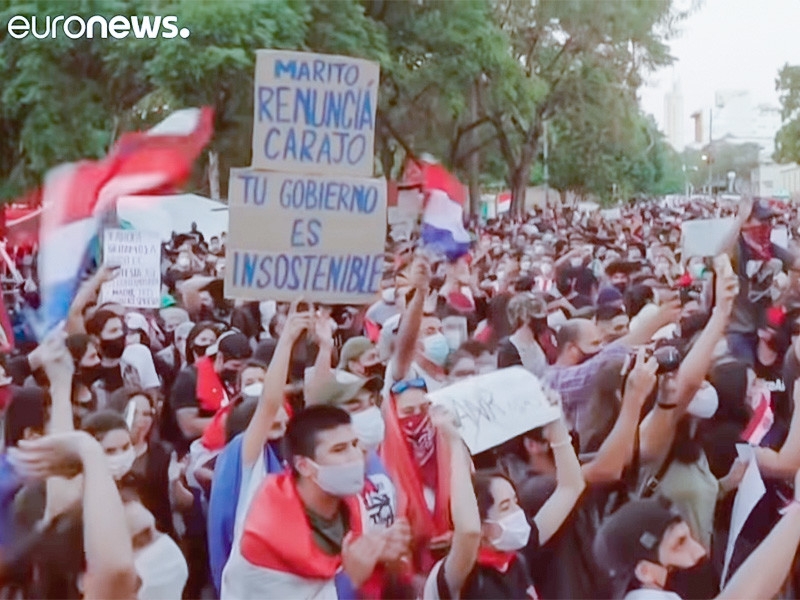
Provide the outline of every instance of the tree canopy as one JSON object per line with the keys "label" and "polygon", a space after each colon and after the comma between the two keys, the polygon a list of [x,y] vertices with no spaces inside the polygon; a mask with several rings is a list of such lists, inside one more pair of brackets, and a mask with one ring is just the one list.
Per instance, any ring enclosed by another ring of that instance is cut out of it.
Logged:
{"label": "tree canopy", "polygon": [[[381,62],[381,85],[377,115],[375,175],[398,178],[407,155],[432,154],[470,183],[474,198],[482,182],[509,185],[519,208],[524,188],[541,174],[544,122],[550,123],[550,177],[554,187],[610,199],[614,188],[619,196],[654,192],[675,186],[674,160],[652,121],[642,115],[635,95],[645,73],[671,61],[666,43],[681,17],[667,0],[482,0],[397,2],[389,0],[242,0],[237,2],[182,0],[84,0],[69,5],[76,16],[175,15],[192,30],[188,39],[71,39],[63,35],[50,39],[0,37],[0,199],[14,198],[40,183],[45,171],[61,162],[100,157],[123,131],[151,126],[173,110],[207,103],[216,110],[215,135],[209,150],[217,155],[223,191],[229,168],[249,164],[255,49],[280,48],[353,55]],[[44,0],[0,0],[0,21],[16,14],[58,15],[64,8]],[[199,191],[207,191],[206,161],[200,161],[191,185]]]}

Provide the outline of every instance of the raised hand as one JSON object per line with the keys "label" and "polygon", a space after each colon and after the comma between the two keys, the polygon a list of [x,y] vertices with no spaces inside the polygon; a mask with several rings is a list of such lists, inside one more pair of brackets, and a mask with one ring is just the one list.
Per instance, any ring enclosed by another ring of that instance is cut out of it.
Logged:
{"label": "raised hand", "polygon": [[313,318],[313,308],[311,305],[308,311],[298,312],[298,306],[302,299],[297,299],[291,303],[288,315],[283,329],[282,336],[294,342],[307,330],[312,326]]}
{"label": "raised hand", "polygon": [[429,412],[432,424],[443,434],[449,439],[454,440],[460,440],[461,436],[458,429],[457,417],[449,410],[443,406],[435,405],[430,408]]}
{"label": "raised hand", "polygon": [[54,476],[72,477],[81,472],[83,461],[89,452],[95,451],[102,454],[103,450],[97,441],[86,432],[78,431],[72,431],[63,433],[53,434],[33,440],[21,440],[17,448],[10,448],[8,452],[9,459],[17,471],[26,478],[43,479]]}
{"label": "raised hand", "polygon": [[652,391],[657,381],[657,375],[658,363],[654,355],[645,360],[645,350],[642,346],[638,351],[635,364],[627,379],[625,391],[631,393],[640,405],[643,405],[646,399]]}
{"label": "raised hand", "polygon": [[50,333],[37,350],[34,362],[43,367],[52,385],[59,384],[71,385],[72,377],[74,373],[74,363],[65,343],[66,338],[66,334],[63,330],[59,329]]}
{"label": "raised hand", "polygon": [[356,538],[352,532],[348,532],[343,540],[342,549],[342,563],[343,569],[357,588],[369,579],[382,555],[388,542],[388,536],[382,532],[367,532]]}

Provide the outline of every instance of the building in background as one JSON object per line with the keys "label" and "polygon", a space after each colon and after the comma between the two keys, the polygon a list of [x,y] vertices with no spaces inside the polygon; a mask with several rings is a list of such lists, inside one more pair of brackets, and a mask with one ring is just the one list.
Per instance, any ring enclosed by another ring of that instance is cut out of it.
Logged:
{"label": "building in background", "polygon": [[683,150],[685,145],[684,138],[684,127],[685,129],[683,97],[680,86],[680,82],[676,80],[673,83],[672,91],[666,93],[664,99],[664,106],[665,112],[664,123],[667,140],[675,150],[679,152]]}

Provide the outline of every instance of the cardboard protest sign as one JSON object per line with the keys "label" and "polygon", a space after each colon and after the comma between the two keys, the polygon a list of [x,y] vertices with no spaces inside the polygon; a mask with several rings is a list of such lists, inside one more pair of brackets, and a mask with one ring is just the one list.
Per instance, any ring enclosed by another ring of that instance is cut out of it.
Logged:
{"label": "cardboard protest sign", "polygon": [[724,239],[734,225],[734,218],[724,218],[722,219],[701,219],[684,222],[681,227],[682,231],[682,258],[696,256],[705,257],[719,254]]}
{"label": "cardboard protest sign", "polygon": [[379,63],[349,57],[277,50],[258,50],[255,69],[253,149],[252,167],[280,171],[370,177],[373,171],[374,136],[379,82]]}
{"label": "cardboard protest sign", "polygon": [[119,267],[116,278],[102,285],[100,303],[115,302],[127,307],[144,308],[159,308],[161,304],[161,239],[159,233],[134,230],[106,229],[104,233],[103,250],[105,264]]}
{"label": "cardboard protest sign", "polygon": [[299,296],[310,302],[358,304],[372,302],[378,292],[384,266],[384,243],[386,232],[386,181],[382,179],[300,175],[245,169],[232,169],[229,187],[229,226],[226,255],[225,295],[232,299],[291,301]]}
{"label": "cardboard protest sign", "polygon": [[459,430],[472,455],[479,453],[499,445],[521,434],[554,421],[562,415],[560,407],[552,404],[546,397],[539,379],[522,367],[511,367],[490,373],[469,378],[429,394],[430,400],[435,404],[445,406],[454,413],[459,423]]}

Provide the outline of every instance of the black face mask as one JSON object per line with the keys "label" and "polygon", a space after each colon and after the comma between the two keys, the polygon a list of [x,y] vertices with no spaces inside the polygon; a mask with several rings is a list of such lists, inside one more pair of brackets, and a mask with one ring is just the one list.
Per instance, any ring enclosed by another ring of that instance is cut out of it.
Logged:
{"label": "black face mask", "polygon": [[110,339],[100,339],[100,352],[103,357],[110,359],[119,359],[122,355],[124,351],[126,343],[126,339],[125,335],[119,336],[121,337]]}
{"label": "black face mask", "polygon": [[199,344],[193,344],[193,351],[197,359],[203,358],[205,355],[207,350],[210,346],[210,344],[201,345]]}
{"label": "black face mask", "polygon": [[92,384],[102,377],[103,373],[102,365],[98,365],[91,367],[78,367],[75,378],[88,388],[92,386]]}
{"label": "black face mask", "polygon": [[222,382],[231,390],[235,388],[237,383],[238,375],[238,370],[234,369],[223,369],[219,376]]}
{"label": "black face mask", "polygon": [[385,374],[386,367],[381,363],[378,363],[364,367],[364,373],[367,378],[379,377],[384,380]]}

